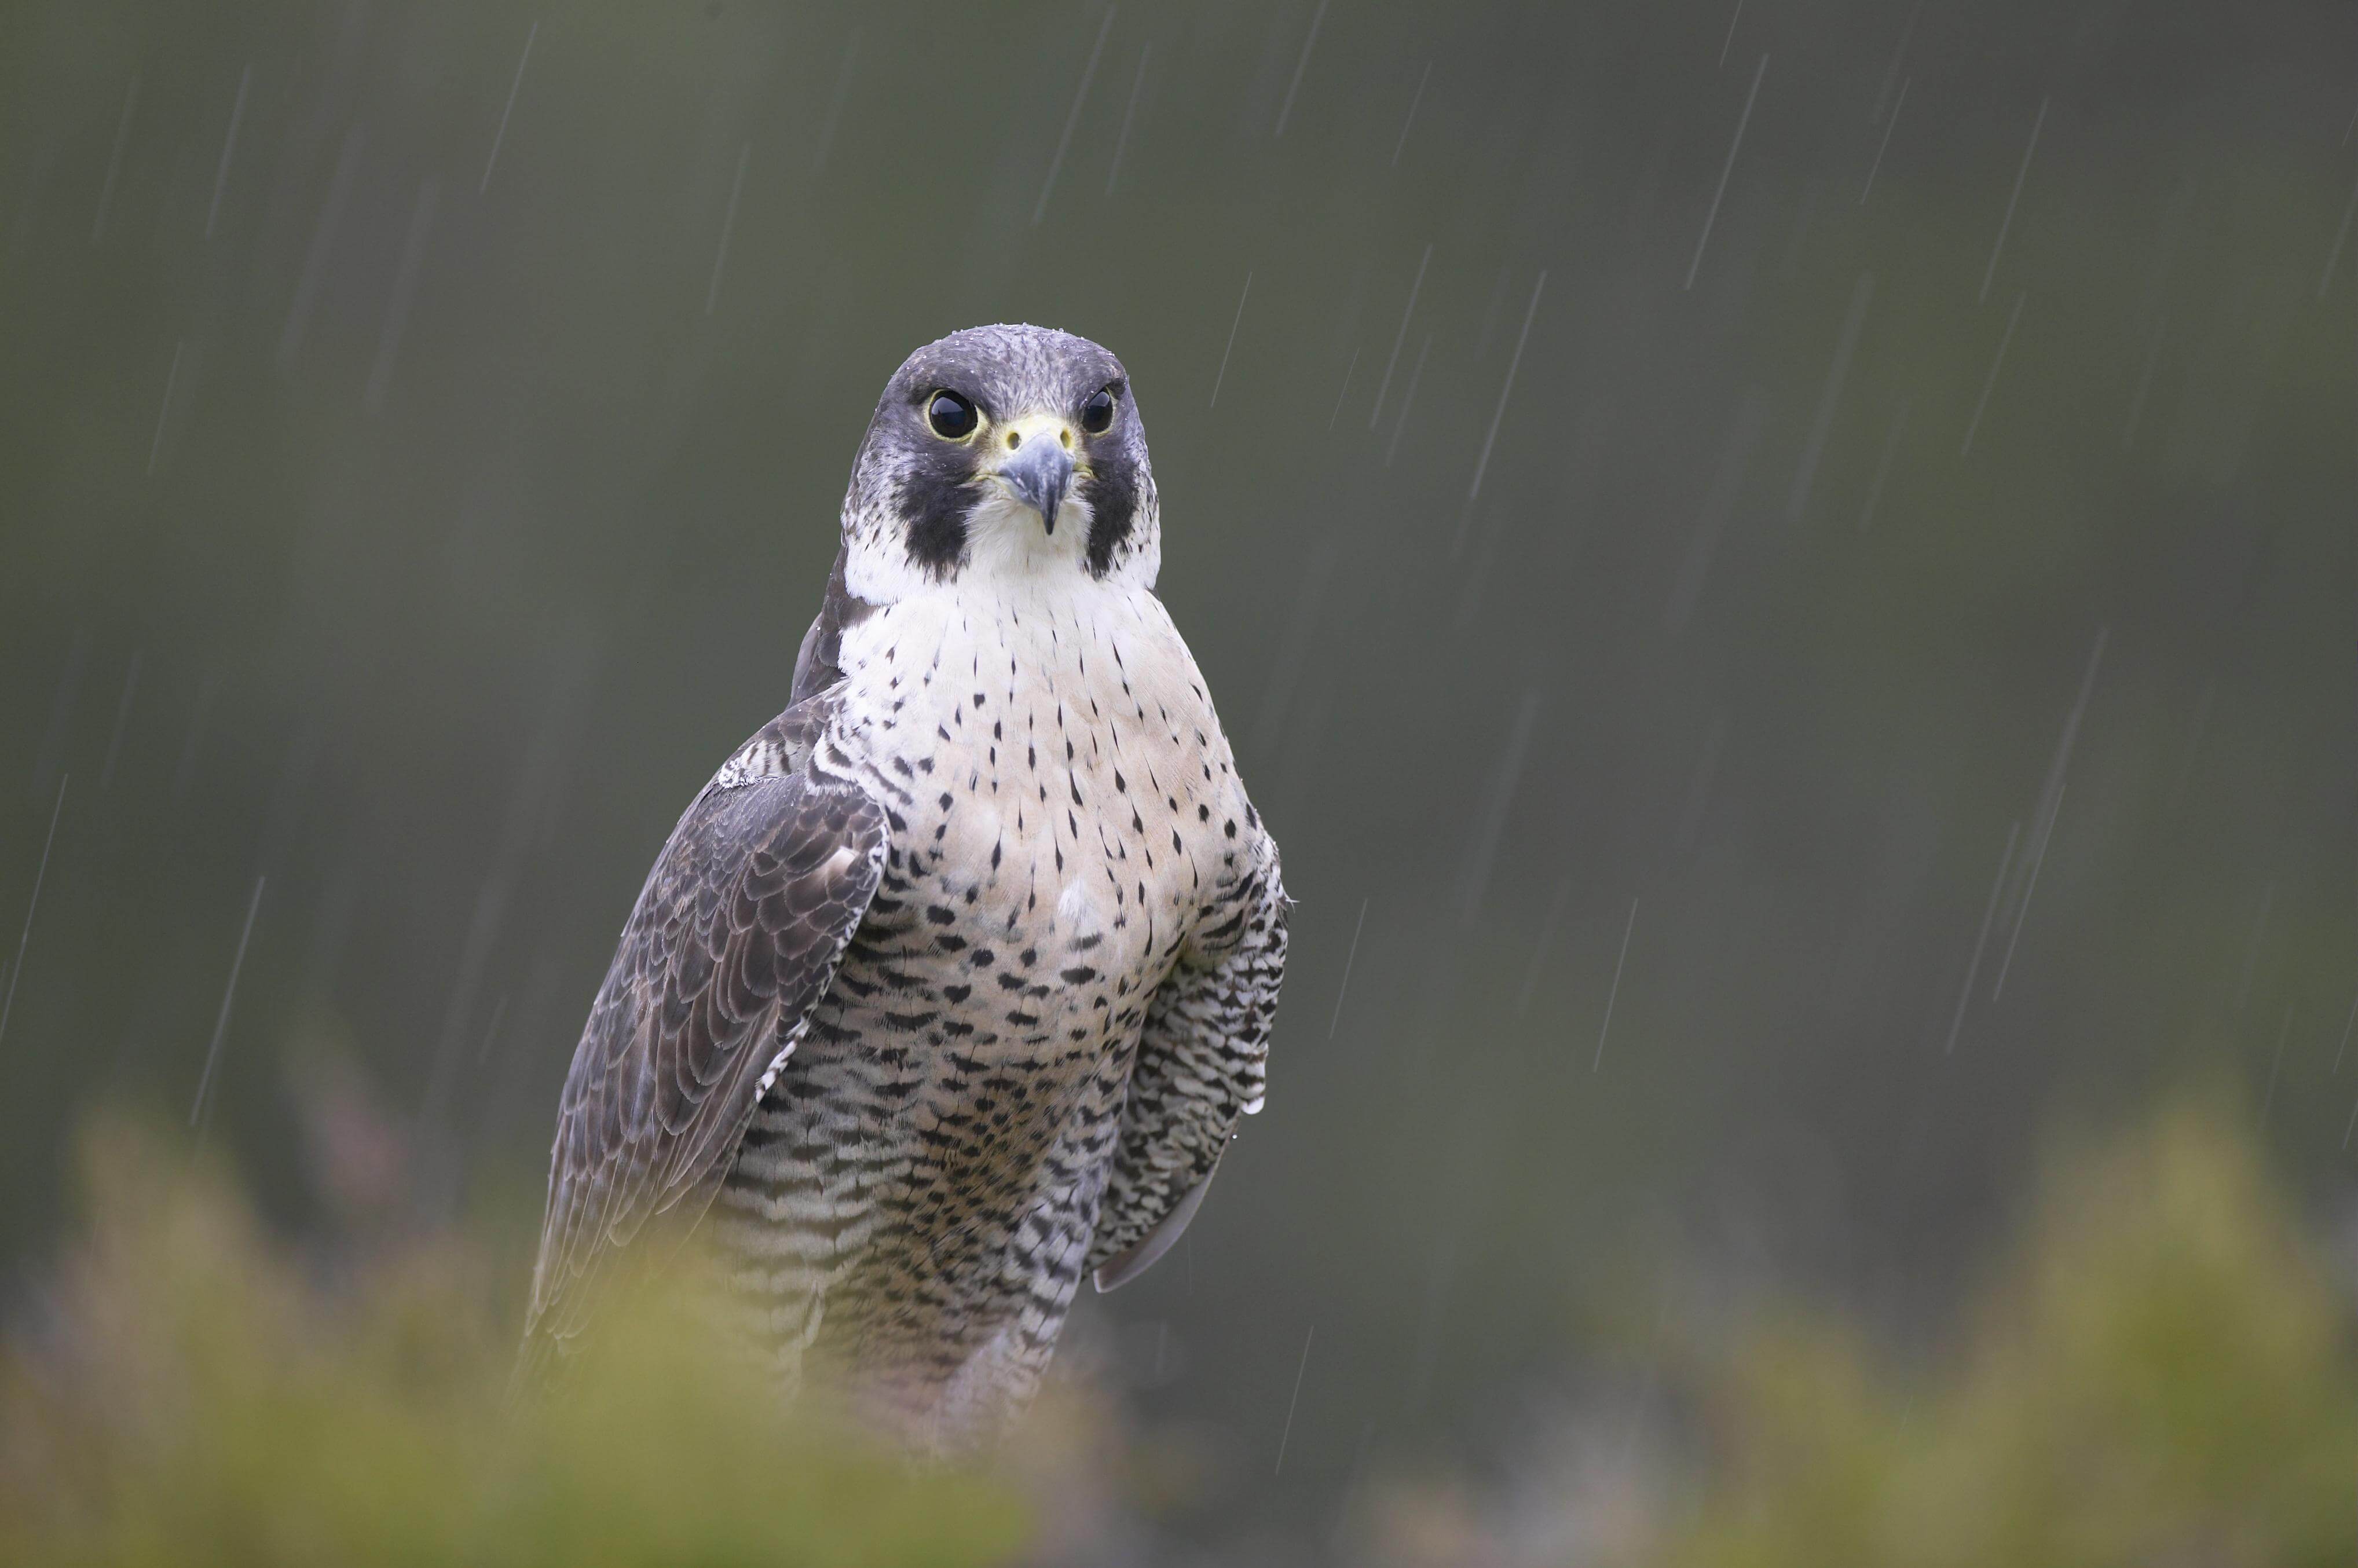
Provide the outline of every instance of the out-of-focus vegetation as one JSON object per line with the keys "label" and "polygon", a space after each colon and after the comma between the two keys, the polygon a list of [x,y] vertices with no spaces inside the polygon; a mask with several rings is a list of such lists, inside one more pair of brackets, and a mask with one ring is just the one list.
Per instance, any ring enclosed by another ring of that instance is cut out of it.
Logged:
{"label": "out-of-focus vegetation", "polygon": [[0,1380],[0,1563],[96,1564],[780,1563],[907,1565],[1001,1562],[1032,1534],[1031,1509],[1010,1480],[911,1466],[805,1408],[788,1420],[772,1390],[661,1301],[612,1326],[598,1363],[559,1397],[508,1404],[514,1330],[473,1249],[458,1235],[391,1245],[350,1266],[311,1268],[274,1244],[219,1168],[117,1125],[88,1140],[89,1220],[45,1299],[48,1319],[11,1346]]}
{"label": "out-of-focus vegetation", "polygon": [[[1064,1395],[1007,1450],[968,1471],[913,1469],[812,1407],[784,1412],[771,1390],[660,1300],[612,1325],[604,1355],[562,1398],[508,1404],[513,1307],[492,1287],[479,1238],[454,1232],[305,1256],[271,1238],[218,1166],[116,1124],[86,1140],[89,1218],[7,1355],[0,1388],[0,1560],[14,1563],[804,1563],[1160,1562],[1146,1494],[1102,1479],[1152,1470],[1154,1444]],[[1649,1441],[1615,1417],[1616,1441],[1555,1470],[1526,1454],[1515,1493],[1479,1502],[1473,1487],[1373,1480],[1357,1501],[1359,1545],[1377,1562],[1650,1568],[2065,1568],[2180,1563],[2244,1568],[2345,1564],[2357,1548],[2358,1365],[2348,1283],[2330,1274],[2231,1099],[2184,1096],[2126,1133],[2050,1162],[2018,1237],[1945,1352],[1902,1359],[1842,1310],[1757,1304],[1659,1359],[1665,1399]]]}
{"label": "out-of-focus vegetation", "polygon": [[2296,1225],[2244,1126],[2207,1101],[2183,1101],[2107,1149],[2061,1165],[1958,1357],[1919,1379],[1898,1371],[1839,1317],[1796,1314],[1750,1334],[1710,1403],[1726,1465],[1694,1530],[1663,1559],[1682,1568],[1736,1568],[2010,1564],[2024,1568],[2181,1563],[2280,1568],[2348,1563],[2358,1550],[2358,1384],[2350,1301]]}
{"label": "out-of-focus vegetation", "polygon": [[2260,1154],[2248,1121],[2220,1098],[2183,1097],[2111,1142],[2059,1157],[2048,1168],[2031,1214],[1950,1350],[1913,1364],[1891,1353],[1844,1312],[1789,1305],[1749,1313],[1728,1336],[1669,1379],[1701,1435],[1701,1466],[1684,1484],[1620,1472],[1626,1497],[1577,1474],[1563,1476],[1552,1528],[1443,1486],[1373,1498],[1373,1530],[1394,1561],[1521,1563],[1571,1560],[1668,1568],[2081,1568],[2179,1563],[2244,1568],[2346,1565],[2358,1551],[2358,1369],[2349,1285],[2328,1272]]}

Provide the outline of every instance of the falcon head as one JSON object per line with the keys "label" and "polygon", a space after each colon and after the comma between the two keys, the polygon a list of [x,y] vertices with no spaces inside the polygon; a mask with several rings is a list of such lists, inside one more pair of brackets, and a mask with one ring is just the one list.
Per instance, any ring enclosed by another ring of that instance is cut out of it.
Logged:
{"label": "falcon head", "polygon": [[871,603],[888,602],[949,580],[1022,578],[1051,587],[1061,573],[1152,587],[1159,564],[1159,510],[1146,445],[1127,373],[1116,357],[1096,343],[1061,331],[1025,325],[997,325],[962,330],[919,349],[894,373],[879,402],[859,451],[842,514],[845,578],[851,593]]}

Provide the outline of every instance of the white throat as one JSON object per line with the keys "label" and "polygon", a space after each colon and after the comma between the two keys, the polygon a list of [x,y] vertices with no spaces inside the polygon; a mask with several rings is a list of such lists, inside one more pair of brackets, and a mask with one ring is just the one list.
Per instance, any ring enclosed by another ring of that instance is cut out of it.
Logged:
{"label": "white throat", "polygon": [[1087,542],[1091,520],[1088,505],[1076,495],[1068,495],[1061,504],[1053,532],[1044,527],[1037,512],[991,486],[983,500],[969,513],[967,524],[967,557],[960,576],[990,579],[1028,579],[1027,586],[1044,587],[1069,574],[1086,574]]}
{"label": "white throat", "polygon": [[[967,516],[965,557],[950,579],[970,589],[1023,598],[1047,597],[1093,585],[1086,561],[1092,511],[1077,494],[1068,494],[1060,507],[1054,533],[1044,528],[1037,512],[992,485]],[[892,604],[937,592],[946,583],[910,560],[904,544],[896,534],[882,529],[862,528],[847,532],[846,587],[859,599],[874,605]]]}

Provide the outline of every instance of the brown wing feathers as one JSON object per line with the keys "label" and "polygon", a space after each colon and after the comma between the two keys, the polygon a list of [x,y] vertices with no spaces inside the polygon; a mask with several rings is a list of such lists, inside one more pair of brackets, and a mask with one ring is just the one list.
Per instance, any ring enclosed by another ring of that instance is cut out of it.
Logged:
{"label": "brown wing feathers", "polygon": [[883,810],[860,789],[789,773],[706,790],[681,820],[643,889],[580,1041],[561,1101],[546,1218],[527,1324],[527,1345],[567,1338],[579,1329],[587,1284],[654,1215],[675,1209],[691,1223],[709,1198],[771,1074],[825,989],[881,878],[886,838]]}

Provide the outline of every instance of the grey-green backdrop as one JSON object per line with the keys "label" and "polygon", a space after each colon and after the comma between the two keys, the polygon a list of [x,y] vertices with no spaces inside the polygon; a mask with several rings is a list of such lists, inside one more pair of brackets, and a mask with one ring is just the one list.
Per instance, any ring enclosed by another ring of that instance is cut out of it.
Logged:
{"label": "grey-green backdrop", "polygon": [[1355,1465],[1479,1438],[1597,1357],[1579,1304],[1653,1257],[1828,1283],[1897,1325],[1938,1321],[2044,1130],[2190,1075],[2237,1075],[2315,1200],[2347,1197],[2353,1065],[2353,13],[2346,4],[1890,3],[848,5],[75,1],[0,10],[0,1252],[35,1258],[60,1222],[70,1130],[109,1096],[187,1117],[218,1045],[203,1121],[290,1223],[309,1212],[283,1063],[290,1044],[350,1051],[418,1152],[417,1203],[503,1216],[523,1271],[557,1085],[617,928],[673,817],[723,755],[779,707],[827,564],[848,460],[883,379],[914,345],[978,320],[1041,320],[1101,340],[1130,366],[1165,502],[1163,593],[1206,672],[1301,902],[1269,1097],[1180,1254],[1090,1314],[1152,1350],[1144,1408],[1217,1431],[1237,1474],[1205,1536],[1319,1529]]}

